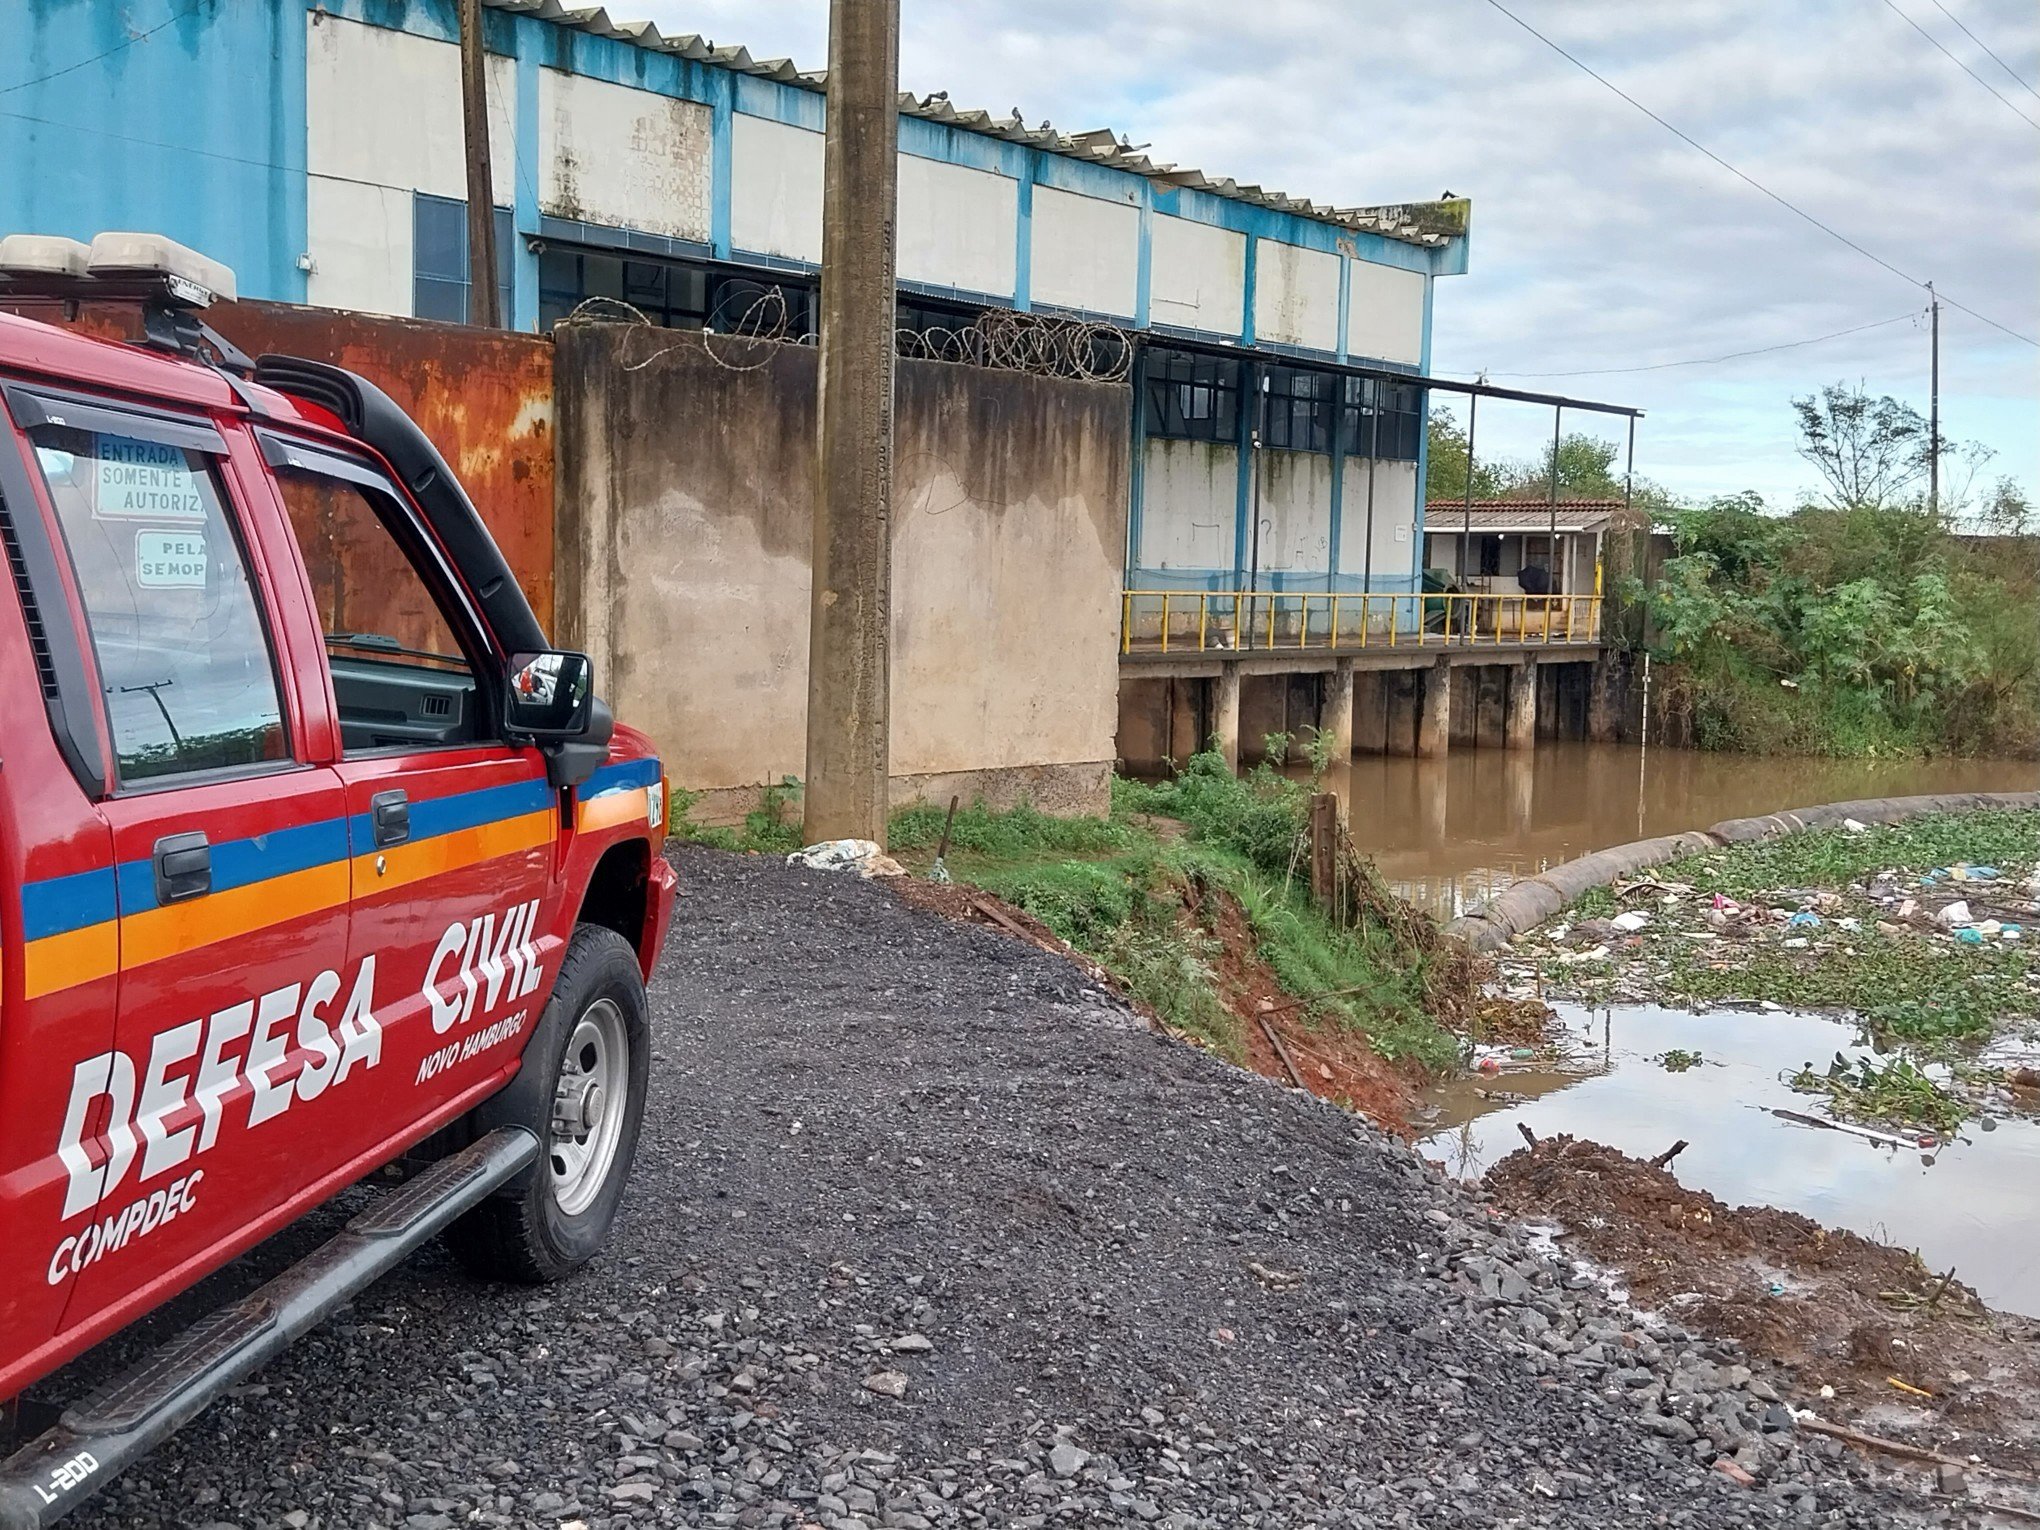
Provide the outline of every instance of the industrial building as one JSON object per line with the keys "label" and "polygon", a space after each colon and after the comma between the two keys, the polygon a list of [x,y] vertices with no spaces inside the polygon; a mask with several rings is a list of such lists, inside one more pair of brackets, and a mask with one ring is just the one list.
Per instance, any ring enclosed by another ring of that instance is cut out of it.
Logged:
{"label": "industrial building", "polygon": [[[950,331],[993,309],[1109,324],[1133,337],[1126,584],[1134,590],[1411,591],[1421,568],[1426,389],[1411,385],[1429,363],[1434,280],[1466,269],[1468,208],[1463,201],[1337,209],[1159,162],[1107,131],[1070,134],[929,99],[901,98],[898,246],[902,328]],[[193,7],[174,0],[60,4],[34,0],[1,8],[0,229],[87,237],[107,227],[157,230],[231,264],[246,295],[379,314],[459,321],[468,312],[465,181],[455,0],[248,0]],[[624,301],[659,325],[729,330],[770,321],[795,336],[811,328],[820,252],[824,101],[819,74],[551,0],[483,0],[502,308],[521,330],[545,329],[591,297]]]}

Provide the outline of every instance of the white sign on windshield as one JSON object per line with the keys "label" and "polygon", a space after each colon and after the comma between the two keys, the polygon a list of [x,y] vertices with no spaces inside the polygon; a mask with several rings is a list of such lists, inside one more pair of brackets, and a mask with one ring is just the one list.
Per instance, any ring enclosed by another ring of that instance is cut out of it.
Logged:
{"label": "white sign on windshield", "polygon": [[202,588],[206,585],[207,565],[205,540],[201,533],[172,533],[144,531],[137,534],[137,584],[145,588]]}
{"label": "white sign on windshield", "polygon": [[207,503],[183,449],[100,432],[95,445],[96,513],[103,518],[204,521]]}

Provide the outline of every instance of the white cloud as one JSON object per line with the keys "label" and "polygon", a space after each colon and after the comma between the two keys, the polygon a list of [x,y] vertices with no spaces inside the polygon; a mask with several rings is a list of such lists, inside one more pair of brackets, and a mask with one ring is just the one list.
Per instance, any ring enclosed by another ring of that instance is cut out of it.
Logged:
{"label": "white cloud", "polygon": [[[1518,376],[1723,355],[1840,330],[1925,306],[1918,290],[1838,244],[1702,157],[1479,0],[1393,7],[1378,0],[1262,0],[1249,8],[1216,0],[1033,0],[904,0],[903,86],[1074,130],[1109,124],[1164,159],[1342,205],[1457,193],[1475,199],[1471,273],[1440,284],[1433,351],[1437,370],[1635,404],[1650,411],[1639,433],[1639,471],[1694,496],[1749,487],[1787,498],[1807,477],[1793,453],[1787,398],[1832,380],[1854,379],[1926,405],[1925,328],[1900,322],[1828,343],[1717,366],[1559,378]],[[2040,136],[1885,7],[1856,0],[1681,0],[1680,5],[1609,5],[1603,0],[1507,0],[1524,19],[1729,161],[1892,264],[2023,333],[2040,336]],[[2040,494],[2040,352],[1944,309],[1943,412],[1946,433],[1996,447],[1997,464]],[[827,62],[824,0],[620,0],[611,9],[817,68]],[[1948,0],[1949,7],[2028,79],[2040,84],[2040,11],[2027,0]],[[2007,77],[1926,0],[1896,1],[2036,121],[2040,102]],[[1550,427],[1531,410],[1483,412],[1483,437],[1512,452],[1532,451]]]}

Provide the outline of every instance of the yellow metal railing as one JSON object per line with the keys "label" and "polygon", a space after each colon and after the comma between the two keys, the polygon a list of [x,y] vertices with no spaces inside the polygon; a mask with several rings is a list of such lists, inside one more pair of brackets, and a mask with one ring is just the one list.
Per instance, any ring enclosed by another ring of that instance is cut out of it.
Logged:
{"label": "yellow metal railing", "polygon": [[1513,646],[1599,642],[1603,597],[1599,594],[1396,593],[1274,592],[1123,590],[1122,595],[1122,654],[1145,653],[1263,652],[1302,649],[1356,650],[1379,646]]}

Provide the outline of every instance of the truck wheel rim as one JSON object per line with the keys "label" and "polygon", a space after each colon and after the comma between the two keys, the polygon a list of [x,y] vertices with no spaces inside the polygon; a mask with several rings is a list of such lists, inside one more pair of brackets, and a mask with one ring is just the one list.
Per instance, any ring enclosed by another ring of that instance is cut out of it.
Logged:
{"label": "truck wheel rim", "polygon": [[629,1082],[629,1042],[621,1011],[611,999],[596,1000],[578,1019],[566,1047],[554,1096],[549,1152],[555,1199],[562,1213],[578,1216],[595,1200],[606,1183],[615,1160],[626,1110]]}

